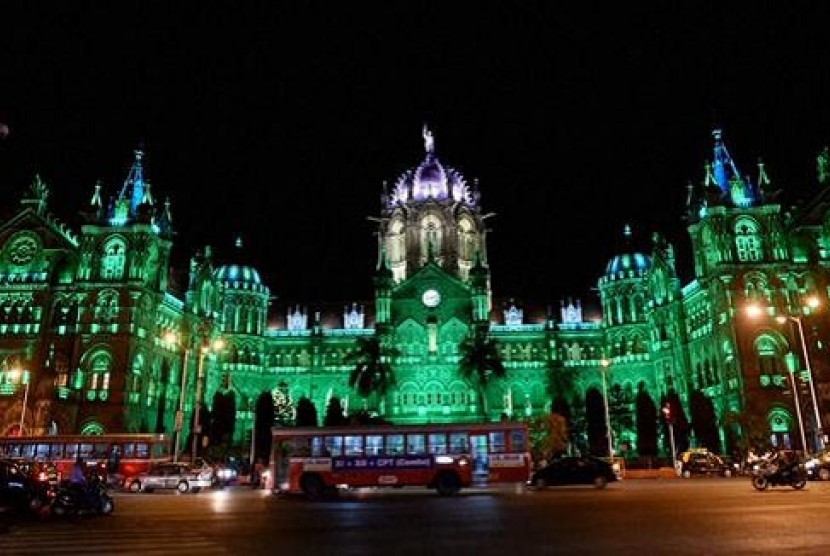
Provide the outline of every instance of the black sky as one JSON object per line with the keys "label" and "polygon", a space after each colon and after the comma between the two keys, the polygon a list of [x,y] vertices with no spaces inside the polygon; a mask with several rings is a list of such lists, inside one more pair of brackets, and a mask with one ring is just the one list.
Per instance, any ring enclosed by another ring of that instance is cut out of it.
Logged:
{"label": "black sky", "polygon": [[658,228],[677,245],[683,277],[689,277],[688,241],[681,218],[687,181],[701,179],[704,159],[711,157],[711,126],[720,124],[741,172],[754,175],[756,158],[762,155],[773,180],[800,196],[813,190],[814,154],[830,140],[830,11],[821,2],[750,3],[663,2],[648,6],[602,2],[267,2],[3,3],[0,7],[0,118],[12,131],[0,144],[0,183],[6,216],[37,170],[53,188],[52,210],[70,222],[102,178],[108,193],[118,192],[138,141],[144,141],[148,175],[157,198],[171,196],[177,229],[175,264],[183,269],[195,248],[208,243],[223,257],[238,233],[244,238],[250,258],[279,298],[306,302],[369,299],[376,252],[374,229],[365,217],[378,215],[381,186],[423,159],[420,127],[425,120],[434,128],[438,158],[480,182],[484,211],[498,213],[490,222],[489,251],[495,295],[545,303],[567,296],[588,298],[609,257],[622,248],[622,227],[629,221],[643,243]]}

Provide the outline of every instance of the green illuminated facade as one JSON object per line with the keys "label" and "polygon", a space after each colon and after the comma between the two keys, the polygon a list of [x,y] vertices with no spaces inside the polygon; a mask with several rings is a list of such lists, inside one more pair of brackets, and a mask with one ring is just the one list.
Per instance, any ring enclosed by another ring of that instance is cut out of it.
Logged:
{"label": "green illuminated facade", "polygon": [[[706,163],[704,181],[689,189],[687,212],[695,279],[683,285],[677,275],[674,248],[657,232],[648,247],[635,248],[630,228],[624,232],[630,248],[609,260],[598,281],[599,309],[596,320],[584,319],[580,302],[564,302],[553,312],[494,298],[487,244],[487,214],[482,210],[478,185],[438,159],[433,134],[424,127],[425,158],[383,190],[377,223],[378,253],[374,299],[333,308],[271,305],[272,293],[257,270],[238,261],[216,262],[209,247],[192,256],[185,293],[174,292],[168,285],[173,238],[170,205],[155,203],[139,151],[117,200],[105,207],[100,186],[95,188],[79,233],[69,229],[48,212],[48,186],[36,177],[17,214],[0,225],[0,431],[13,434],[19,426],[25,387],[14,370],[23,369],[30,386],[23,426],[26,433],[146,431],[173,432],[183,382],[185,427],[189,431],[199,376],[204,376],[203,400],[209,405],[217,389],[232,393],[237,405],[236,443],[249,443],[254,403],[263,391],[282,390],[294,402],[308,396],[322,419],[329,398],[338,397],[348,412],[366,408],[395,423],[462,422],[530,417],[555,411],[568,415],[575,448],[607,454],[605,392],[614,450],[631,455],[665,455],[670,448],[660,408],[670,407],[679,449],[693,443],[729,451],[751,435],[754,421],[774,443],[801,446],[794,394],[798,397],[808,445],[815,448],[830,396],[826,348],[830,246],[830,193],[826,157],[819,157],[819,183],[802,187],[813,199],[785,211],[761,163],[755,181],[739,173],[717,130],[712,163]],[[361,398],[347,382],[353,366],[344,362],[360,337],[375,337],[397,354],[389,359],[396,379],[386,395]],[[484,389],[460,375],[460,344],[477,330],[497,341],[508,376],[491,380]],[[802,325],[812,373],[817,379],[814,404],[797,325]],[[761,317],[750,318],[744,308],[753,303],[763,308]],[[825,309],[810,310],[806,299],[817,295]],[[221,339],[222,349],[206,348]],[[791,317],[779,325],[776,314]]]}

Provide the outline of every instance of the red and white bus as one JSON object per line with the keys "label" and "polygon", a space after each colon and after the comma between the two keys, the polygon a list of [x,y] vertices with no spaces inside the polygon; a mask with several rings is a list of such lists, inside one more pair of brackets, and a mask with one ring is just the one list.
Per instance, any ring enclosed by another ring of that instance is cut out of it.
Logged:
{"label": "red and white bus", "polygon": [[513,422],[498,423],[384,426],[350,426],[334,428],[274,428],[269,487],[280,492],[305,494],[311,498],[320,497],[324,492],[346,487],[393,487],[416,486],[436,489],[440,495],[450,495],[472,485],[476,479],[486,482],[527,482],[531,465],[528,449],[528,432],[525,424]]}
{"label": "red and white bus", "polygon": [[96,471],[106,477],[110,482],[117,483],[120,477],[131,476],[149,469],[152,464],[171,460],[171,443],[169,435],[136,433],[138,434],[73,435],[43,436],[22,437],[18,436],[0,437],[0,457],[23,460],[49,462],[55,464],[60,477],[68,477],[75,462],[79,457],[90,467],[97,467]]}

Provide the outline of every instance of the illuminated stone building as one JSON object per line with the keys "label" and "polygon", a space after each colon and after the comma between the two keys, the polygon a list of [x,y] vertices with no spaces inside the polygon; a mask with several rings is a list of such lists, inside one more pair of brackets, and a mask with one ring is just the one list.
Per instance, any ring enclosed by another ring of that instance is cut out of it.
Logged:
{"label": "illuminated stone building", "polygon": [[[720,449],[730,449],[749,425],[728,416],[753,414],[769,424],[775,443],[799,444],[795,392],[810,446],[817,443],[816,415],[827,405],[826,313],[808,308],[808,296],[816,295],[827,311],[827,268],[830,257],[830,215],[827,162],[823,158],[812,200],[785,211],[761,163],[754,180],[739,173],[719,132],[701,185],[689,187],[687,213],[694,263],[694,280],[681,284],[673,247],[657,232],[648,248],[636,247],[630,228],[625,229],[626,250],[610,259],[598,281],[599,300],[596,319],[585,319],[579,300],[551,308],[493,298],[486,224],[478,183],[438,159],[433,133],[424,127],[425,158],[382,191],[378,228],[378,257],[374,298],[341,306],[272,305],[272,293],[255,268],[241,260],[217,261],[208,247],[192,256],[185,291],[175,293],[168,284],[173,241],[170,205],[154,201],[139,151],[117,198],[107,204],[96,186],[79,232],[71,231],[48,211],[48,187],[36,177],[17,214],[0,225],[0,425],[7,434],[18,430],[25,390],[14,370],[23,369],[30,384],[23,426],[30,433],[173,430],[180,399],[186,416],[193,414],[199,376],[204,376],[203,399],[209,403],[217,389],[234,393],[237,410],[236,439],[242,445],[249,439],[254,401],[264,391],[283,390],[292,401],[310,397],[321,417],[330,398],[337,396],[348,410],[369,409],[396,423],[466,422],[535,416],[554,410],[568,414],[577,446],[604,455],[607,408],[615,450],[633,455],[646,451],[638,437],[644,426],[656,430],[658,453],[669,450],[660,408],[670,407],[680,447],[688,445],[687,432],[715,438]],[[371,406],[347,384],[351,367],[343,361],[360,337],[376,336],[398,350],[392,362],[395,386]],[[475,330],[483,330],[498,342],[508,376],[491,381],[484,396],[459,373],[459,344]],[[805,345],[818,383],[814,405],[802,350]],[[751,319],[745,309],[754,302],[762,315]],[[225,346],[217,351],[206,347],[219,338]],[[773,316],[789,317],[781,325]]]}

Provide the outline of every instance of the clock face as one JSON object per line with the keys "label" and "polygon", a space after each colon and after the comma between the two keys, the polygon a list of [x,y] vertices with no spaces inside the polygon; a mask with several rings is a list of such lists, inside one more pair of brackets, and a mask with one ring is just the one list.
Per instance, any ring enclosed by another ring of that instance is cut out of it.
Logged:
{"label": "clock face", "polygon": [[435,307],[440,303],[441,299],[440,295],[438,291],[434,289],[429,289],[424,292],[422,296],[422,301],[425,306],[430,307]]}

